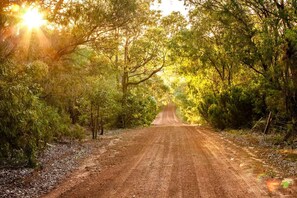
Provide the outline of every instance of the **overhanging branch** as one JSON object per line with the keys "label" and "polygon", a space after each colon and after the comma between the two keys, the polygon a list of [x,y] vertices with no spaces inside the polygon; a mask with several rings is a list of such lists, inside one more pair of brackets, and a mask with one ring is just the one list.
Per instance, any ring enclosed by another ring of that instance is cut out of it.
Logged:
{"label": "overhanging branch", "polygon": [[148,80],[154,75],[160,71],[162,70],[165,65],[165,58],[166,56],[163,57],[163,62],[161,66],[155,70],[150,73],[147,77],[135,82],[129,82],[128,81],[127,86],[133,85],[137,85],[144,82]]}

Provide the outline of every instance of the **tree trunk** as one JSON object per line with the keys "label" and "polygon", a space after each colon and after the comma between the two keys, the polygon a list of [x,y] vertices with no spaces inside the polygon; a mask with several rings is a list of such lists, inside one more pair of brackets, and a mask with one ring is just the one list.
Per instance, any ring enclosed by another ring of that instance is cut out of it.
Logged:
{"label": "tree trunk", "polygon": [[92,117],[90,118],[91,120],[90,119],[91,123],[89,124],[91,124],[92,138],[93,139],[95,139],[95,125],[94,120],[93,109],[93,105],[91,102],[91,107],[90,112],[91,110],[91,115],[90,116]]}
{"label": "tree trunk", "polygon": [[272,112],[270,112],[268,117],[267,120],[266,125],[264,130],[264,134],[267,134],[269,130],[270,125],[272,120]]}
{"label": "tree trunk", "polygon": [[71,100],[68,100],[68,112],[70,115],[71,123],[74,124],[76,123],[76,118],[72,102]]}
{"label": "tree trunk", "polygon": [[101,130],[100,135],[104,135],[104,128],[103,119],[101,115],[100,126]]}
{"label": "tree trunk", "polygon": [[96,140],[98,136],[98,132],[100,128],[99,120],[100,114],[100,108],[98,105],[96,112],[96,120],[95,118],[96,123],[95,138]]}
{"label": "tree trunk", "polygon": [[129,80],[128,65],[129,60],[128,59],[128,53],[129,39],[127,38],[125,43],[124,50],[124,70],[122,76],[122,107],[123,111],[121,117],[122,127],[125,128],[126,126],[126,115],[125,108],[127,103],[128,85]]}
{"label": "tree trunk", "polygon": [[125,128],[126,126],[126,115],[125,108],[127,103],[128,87],[128,72],[124,72],[122,78],[122,106],[123,111],[124,111],[121,116],[122,127]]}

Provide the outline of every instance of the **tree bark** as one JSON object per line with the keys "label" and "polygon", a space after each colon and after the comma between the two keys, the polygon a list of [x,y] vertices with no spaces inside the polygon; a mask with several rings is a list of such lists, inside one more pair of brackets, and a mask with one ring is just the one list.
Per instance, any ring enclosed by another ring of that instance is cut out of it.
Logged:
{"label": "tree bark", "polygon": [[267,120],[266,125],[264,130],[264,134],[267,134],[269,130],[270,125],[272,120],[272,112],[270,112],[268,117]]}
{"label": "tree bark", "polygon": [[91,118],[90,117],[91,121],[90,119],[91,123],[89,124],[91,124],[92,138],[93,139],[95,139],[95,127],[94,120],[93,109],[93,105],[91,102],[91,110],[90,108],[91,114],[90,116]]}
{"label": "tree bark", "polygon": [[101,130],[100,135],[104,135],[104,128],[103,119],[101,115],[100,126]]}

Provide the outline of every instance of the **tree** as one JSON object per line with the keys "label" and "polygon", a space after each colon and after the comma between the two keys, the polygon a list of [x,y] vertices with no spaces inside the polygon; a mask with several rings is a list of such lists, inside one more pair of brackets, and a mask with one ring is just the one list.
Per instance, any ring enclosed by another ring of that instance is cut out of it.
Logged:
{"label": "tree", "polygon": [[90,93],[90,122],[92,133],[93,140],[97,138],[98,132],[102,135],[104,134],[104,130],[105,126],[109,120],[110,120],[113,116],[115,120],[118,110],[119,112],[119,92],[113,89],[114,83],[109,81],[105,82],[103,82],[105,81],[100,79],[96,84],[97,85],[94,90]]}
{"label": "tree", "polygon": [[[36,155],[49,141],[58,140],[65,136],[80,137],[84,131],[78,124],[84,126],[83,117],[89,115],[90,111],[84,111],[83,106],[92,102],[102,109],[105,113],[98,113],[102,127],[109,124],[104,122],[110,122],[108,112],[111,108],[111,103],[117,103],[116,91],[110,91],[117,86],[114,80],[108,88],[103,81],[108,78],[102,78],[102,74],[108,76],[104,67],[111,68],[98,48],[105,46],[108,41],[102,42],[109,37],[110,32],[124,25],[134,18],[135,0],[123,0],[97,1],[91,0],[82,2],[74,1],[55,0],[53,1],[20,1],[16,2],[8,1],[1,1],[0,28],[1,38],[0,45],[0,91],[1,127],[0,132],[2,137],[0,148],[0,158],[12,159],[20,157],[30,165],[35,166]],[[47,24],[39,28],[32,29],[21,26],[22,14],[30,8],[38,8],[47,19]],[[95,97],[90,97],[92,93],[95,89]],[[95,88],[90,92],[89,87]],[[95,82],[90,81],[93,77]]]}
{"label": "tree", "polygon": [[[296,118],[296,101],[294,100],[296,92],[295,78],[295,41],[296,41],[294,24],[296,23],[296,9],[294,1],[279,1],[233,0],[218,1],[214,0],[200,1],[185,1],[194,7],[190,14],[191,30],[179,34],[180,36],[175,39],[176,52],[187,58],[190,62],[185,68],[189,75],[200,82],[211,78],[213,82],[210,87],[213,91],[215,97],[220,97],[226,88],[239,87],[245,85],[245,89],[252,88],[256,93],[257,103],[262,105],[255,108],[263,114],[267,114],[268,111],[272,111],[276,120],[286,120],[287,123],[295,123]],[[207,88],[199,88],[197,93],[197,87],[202,87],[196,83],[192,87],[190,84],[190,93],[194,93],[203,97],[203,90],[207,90]],[[200,78],[199,74],[204,72],[205,78]]]}
{"label": "tree", "polygon": [[160,17],[158,13],[149,10],[150,1],[143,2],[139,0],[134,17],[130,22],[115,30],[113,35],[116,41],[112,43],[115,48],[111,50],[107,48],[107,55],[113,63],[115,68],[119,69],[118,78],[119,85],[122,93],[122,103],[123,115],[121,119],[122,126],[125,127],[127,111],[124,107],[126,107],[127,100],[129,93],[133,88],[145,82],[151,78],[157,73],[163,69],[166,64],[167,52],[166,45],[167,47],[167,38],[164,29],[160,28],[156,28],[156,26],[160,21]]}

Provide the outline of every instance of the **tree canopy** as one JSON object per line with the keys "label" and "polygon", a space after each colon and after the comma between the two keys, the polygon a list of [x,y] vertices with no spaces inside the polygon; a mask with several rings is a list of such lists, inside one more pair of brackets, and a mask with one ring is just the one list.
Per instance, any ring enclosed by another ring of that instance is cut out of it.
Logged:
{"label": "tree canopy", "polygon": [[168,16],[162,16],[161,12],[151,9],[152,0],[57,0],[49,1],[23,0],[15,1],[5,0],[0,2],[0,133],[0,158],[19,162],[32,166],[36,165],[36,156],[49,142],[64,139],[82,139],[89,131],[95,140],[98,134],[104,134],[105,129],[145,126],[151,123],[164,101],[169,101],[169,94],[172,94],[184,118],[190,122],[208,123],[219,129],[232,128],[251,128],[259,120],[272,115],[272,128],[277,131],[277,126],[281,126],[287,140],[296,134],[297,106],[297,55],[296,2],[280,0],[184,0],[190,12],[186,18],[176,11]]}

